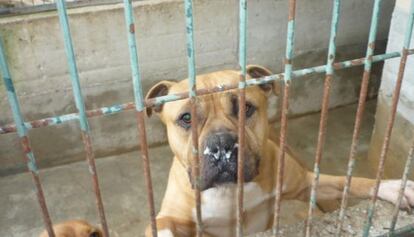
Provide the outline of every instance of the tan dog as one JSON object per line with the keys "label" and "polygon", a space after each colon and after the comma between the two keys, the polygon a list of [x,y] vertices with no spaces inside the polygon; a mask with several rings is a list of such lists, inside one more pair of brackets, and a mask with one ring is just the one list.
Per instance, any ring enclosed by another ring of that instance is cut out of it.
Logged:
{"label": "tan dog", "polygon": [[[237,145],[238,109],[237,90],[216,94],[200,96],[197,100],[199,147],[201,158],[201,187],[203,230],[205,236],[235,236],[237,195],[236,188],[238,143]],[[269,137],[269,128],[267,116],[267,98],[273,87],[269,85],[246,88],[246,140],[244,176],[244,206],[245,210],[244,233],[249,234],[270,228],[273,218],[277,163],[279,148]],[[156,112],[167,128],[169,144],[175,156],[170,171],[167,187],[160,211],[157,217],[158,237],[195,236],[195,201],[191,171],[192,158],[190,104],[188,99],[173,102],[146,111],[151,115],[152,111]],[[307,201],[314,174],[302,167],[289,152],[286,156],[283,190],[283,199],[297,199]],[[340,199],[342,194],[345,178],[339,176],[321,175],[317,197],[317,201]],[[226,70],[197,76],[197,89],[216,87],[217,85],[238,83],[239,75],[237,71]],[[189,91],[188,80],[177,82],[163,81],[152,87],[146,97],[148,99],[160,96]],[[351,197],[368,198],[372,196],[374,180],[365,178],[353,177],[350,191]],[[387,180],[382,182],[379,191],[379,198],[396,203],[401,180]],[[414,205],[414,182],[409,181],[401,208],[408,208]],[[271,71],[259,66],[248,66],[248,78],[270,75]],[[146,237],[152,236],[149,226],[146,231]]]}
{"label": "tan dog", "polygon": [[[100,229],[93,226],[87,222],[82,220],[73,220],[71,221],[64,222],[53,226],[54,231],[56,237],[103,237],[102,231]],[[48,237],[48,233],[44,230],[41,235],[38,237]]]}

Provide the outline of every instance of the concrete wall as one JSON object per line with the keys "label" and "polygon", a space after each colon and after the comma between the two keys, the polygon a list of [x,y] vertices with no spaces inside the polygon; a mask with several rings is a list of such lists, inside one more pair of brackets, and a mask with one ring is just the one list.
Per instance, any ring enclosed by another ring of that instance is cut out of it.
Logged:
{"label": "concrete wall", "polygon": [[[402,171],[409,151],[409,147],[413,145],[414,141],[414,62],[413,56],[409,56],[406,66],[405,74],[398,106],[396,118],[387,158],[385,173],[386,177],[401,177]],[[378,97],[378,101],[375,128],[372,138],[369,155],[370,160],[377,166],[384,137],[385,130],[391,109],[392,97],[396,82],[400,59],[392,59],[385,63],[383,72],[381,85]],[[407,0],[398,0],[392,18],[389,39],[387,47],[387,52],[396,51],[400,51],[403,45],[405,32],[407,27],[409,5],[411,1]],[[414,47],[414,37],[412,37],[410,49]],[[410,176],[414,178],[414,174]]]}
{"label": "concrete wall", "polygon": [[[58,20],[55,11],[0,19],[0,28],[6,48],[10,66],[25,118],[29,120],[75,112],[74,105]],[[133,101],[127,44],[122,5],[113,5],[73,9],[69,11],[71,28],[87,109]],[[154,0],[136,2],[134,7],[137,20],[137,36],[145,92],[157,81],[167,79],[180,79],[186,77],[185,37],[184,27],[183,4],[181,0]],[[199,73],[237,67],[237,1],[209,0],[196,0],[195,5],[195,29],[197,69]],[[287,18],[287,1],[275,0],[250,0],[249,4],[248,63],[262,64],[277,72],[282,71],[285,45]],[[300,0],[297,7],[297,32],[294,64],[296,69],[324,64],[329,34],[331,14],[331,0]],[[85,159],[77,122],[61,125],[29,131],[35,153],[42,167]],[[348,0],[343,2],[341,21],[337,40],[339,60],[362,57],[365,52],[373,1]],[[138,144],[135,120],[132,112],[91,119],[93,141],[97,157],[136,149]],[[292,88],[290,114],[295,115],[318,111],[320,107],[322,90],[322,75],[314,75],[294,81]],[[362,73],[361,67],[350,70],[338,72],[332,87],[331,107],[356,102]],[[1,135],[0,146],[0,176],[25,169],[16,134]],[[378,48],[384,48],[394,1],[384,1],[378,36]],[[149,119],[148,124],[149,144],[154,145],[165,142],[165,132],[158,119]],[[4,85],[0,83],[0,125],[11,123],[12,118],[6,99]],[[381,66],[374,69],[370,95],[375,97]],[[273,98],[273,105],[278,102]]]}

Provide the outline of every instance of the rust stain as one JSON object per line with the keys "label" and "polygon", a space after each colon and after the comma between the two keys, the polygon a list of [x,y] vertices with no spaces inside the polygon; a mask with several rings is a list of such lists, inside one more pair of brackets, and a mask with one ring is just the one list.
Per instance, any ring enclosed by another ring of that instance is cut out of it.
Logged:
{"label": "rust stain", "polygon": [[24,153],[26,153],[26,154],[32,151],[31,149],[29,140],[27,136],[23,136],[21,139],[21,143],[23,148]]}
{"label": "rust stain", "polygon": [[135,27],[134,23],[132,23],[129,25],[129,29],[130,33],[133,33],[131,34],[135,33]]}
{"label": "rust stain", "polygon": [[284,64],[291,64],[291,62],[292,64],[291,59],[285,58],[284,60]]}

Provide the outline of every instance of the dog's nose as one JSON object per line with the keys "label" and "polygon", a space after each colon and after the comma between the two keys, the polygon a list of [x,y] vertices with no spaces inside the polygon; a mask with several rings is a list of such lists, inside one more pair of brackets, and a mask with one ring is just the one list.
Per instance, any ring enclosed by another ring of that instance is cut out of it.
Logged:
{"label": "dog's nose", "polygon": [[204,157],[211,159],[224,161],[228,161],[233,160],[237,157],[237,150],[238,146],[237,141],[237,137],[235,134],[228,132],[218,132],[212,134],[208,136],[205,143],[205,147],[203,153]]}

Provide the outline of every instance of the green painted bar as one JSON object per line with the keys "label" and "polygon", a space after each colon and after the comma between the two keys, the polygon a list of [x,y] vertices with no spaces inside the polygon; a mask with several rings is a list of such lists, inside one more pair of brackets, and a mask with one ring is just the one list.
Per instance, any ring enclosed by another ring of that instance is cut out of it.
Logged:
{"label": "green painted bar", "polygon": [[0,34],[0,70],[2,74],[4,83],[7,91],[7,95],[10,106],[17,129],[18,134],[26,160],[27,166],[32,176],[33,181],[36,194],[41,210],[44,223],[49,236],[50,237],[54,237],[55,235],[45,199],[42,187],[39,176],[39,172],[36,163],[36,159],[31,147],[30,140],[27,133],[27,129],[24,124],[24,120],[21,111],[18,99],[15,90],[12,79],[7,62],[2,39],[3,39]]}
{"label": "green painted bar", "polygon": [[315,156],[314,171],[314,178],[312,183],[309,204],[308,217],[306,223],[305,237],[310,237],[312,234],[312,228],[313,212],[316,206],[316,202],[317,188],[319,182],[320,170],[320,163],[322,159],[326,133],[328,116],[331,81],[333,79],[334,69],[334,63],[336,55],[336,37],[338,29],[339,18],[340,14],[340,0],[333,0],[332,15],[330,34],[328,53],[326,67],[326,75],[324,85],[323,98],[321,110],[321,114],[319,128],[318,139]]}
{"label": "green painted bar", "polygon": [[193,162],[192,167],[192,174],[195,181],[195,187],[194,192],[195,196],[196,222],[196,237],[203,237],[203,228],[201,206],[200,177],[199,170],[200,160],[198,148],[198,130],[197,107],[197,97],[196,78],[194,37],[193,14],[193,4],[192,0],[185,0],[184,2],[185,12],[186,34],[187,60],[188,74],[189,86],[189,90],[188,95],[190,99],[191,103],[191,128],[192,150],[192,158]]}
{"label": "green painted bar", "polygon": [[352,179],[352,175],[356,160],[355,159],[357,152],[359,140],[361,124],[362,124],[362,118],[364,113],[367,96],[372,64],[373,60],[373,55],[375,48],[375,44],[377,32],[381,1],[376,1],[374,4],[373,14],[372,16],[370,29],[368,42],[364,64],[364,70],[362,78],[361,87],[359,97],[357,110],[355,120],[351,145],[349,154],[345,184],[342,196],[341,205],[339,214],[337,222],[336,235],[338,237],[342,234],[342,227],[345,216],[346,209],[348,202],[349,190],[351,185]]}
{"label": "green painted bar", "polygon": [[57,0],[56,3],[58,11],[59,18],[64,39],[65,50],[69,66],[70,77],[72,84],[73,91],[75,99],[76,107],[79,112],[79,118],[80,124],[82,131],[87,132],[90,130],[88,122],[80,85],[78,72],[75,55],[74,53],[73,46],[68,19],[64,0]]}
{"label": "green painted bar", "polygon": [[56,4],[58,11],[59,20],[62,32],[66,55],[69,68],[70,77],[76,106],[78,110],[82,141],[84,145],[89,171],[92,179],[92,187],[95,194],[95,200],[99,217],[102,227],[104,237],[109,237],[109,229],[107,223],[100,189],[92,144],[90,133],[90,129],[87,116],[80,85],[78,71],[72,41],[66,8],[64,0],[57,0]]}
{"label": "green painted bar", "polygon": [[238,117],[238,147],[239,151],[237,161],[237,208],[236,219],[237,223],[236,228],[236,237],[243,237],[244,207],[243,201],[244,199],[244,164],[245,156],[244,150],[246,145],[245,142],[246,102],[245,94],[246,82],[246,64],[247,55],[246,57],[247,39],[247,0],[239,0],[239,56],[240,76],[238,90],[238,102],[239,106]]}
{"label": "green painted bar", "polygon": [[292,75],[292,62],[294,50],[295,34],[295,26],[296,4],[296,0],[291,0],[289,1],[287,34],[286,45],[285,59],[284,70],[284,91],[282,100],[282,104],[280,125],[279,146],[278,161],[277,178],[275,194],[274,216],[273,221],[273,225],[272,232],[274,237],[277,237],[279,234],[280,222],[280,216],[282,195],[285,158],[286,141],[287,125],[288,127],[287,118],[289,102],[289,89],[291,81]]}
{"label": "green painted bar", "polygon": [[132,2],[129,0],[124,0],[124,11],[128,41],[130,59],[130,63],[132,75],[133,87],[137,122],[140,145],[140,153],[142,158],[145,183],[147,198],[147,203],[149,210],[149,217],[151,224],[152,237],[157,237],[158,233],[156,221],[153,186],[152,182],[148,148],[147,141],[147,137],[145,125],[144,100],[141,82],[141,76],[140,74],[137,45],[135,37],[135,26]]}

